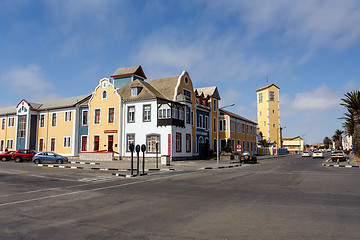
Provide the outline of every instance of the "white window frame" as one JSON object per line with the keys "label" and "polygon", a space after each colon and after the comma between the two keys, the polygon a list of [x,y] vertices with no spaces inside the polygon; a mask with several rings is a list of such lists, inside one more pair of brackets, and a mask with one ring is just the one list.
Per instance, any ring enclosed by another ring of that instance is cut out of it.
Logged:
{"label": "white window frame", "polygon": [[[136,108],[135,110],[135,105],[131,105],[133,106],[128,106],[127,111],[127,122],[130,123],[135,123],[135,112]],[[130,109],[133,109],[133,111],[131,111],[132,113],[130,117]],[[132,115],[132,119],[131,117]]]}
{"label": "white window frame", "polygon": [[69,122],[72,121],[72,111],[66,111],[64,115],[64,120],[65,122]]}

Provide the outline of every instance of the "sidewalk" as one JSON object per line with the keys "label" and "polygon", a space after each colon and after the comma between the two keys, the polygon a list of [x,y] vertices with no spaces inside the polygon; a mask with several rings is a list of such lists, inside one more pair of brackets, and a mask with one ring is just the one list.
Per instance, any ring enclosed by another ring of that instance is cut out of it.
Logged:
{"label": "sidewalk", "polygon": [[[149,174],[157,172],[168,171],[188,171],[201,170],[220,169],[229,168],[240,167],[245,164],[240,164],[238,160],[220,160],[218,165],[217,160],[197,160],[175,161],[170,162],[170,166],[162,165],[159,158],[158,165],[157,169],[155,160],[145,160],[144,172]],[[131,160],[100,161],[81,161],[77,158],[69,157],[69,164],[39,164],[38,166],[46,167],[61,168],[74,169],[93,170],[108,171],[112,171],[114,175],[118,176],[131,177]],[[288,155],[268,155],[264,156],[258,156],[258,160],[262,160],[288,156]],[[137,159],[134,159],[133,164],[133,174],[136,174],[137,164]],[[142,173],[143,167],[142,158],[140,158],[139,165],[139,172]]]}
{"label": "sidewalk", "polygon": [[356,162],[354,161],[355,159],[354,155],[350,154],[348,160],[349,161],[338,162],[340,163],[330,161],[326,161],[328,162],[322,164],[322,166],[331,167],[337,167],[354,168],[359,168],[360,166],[360,162]]}

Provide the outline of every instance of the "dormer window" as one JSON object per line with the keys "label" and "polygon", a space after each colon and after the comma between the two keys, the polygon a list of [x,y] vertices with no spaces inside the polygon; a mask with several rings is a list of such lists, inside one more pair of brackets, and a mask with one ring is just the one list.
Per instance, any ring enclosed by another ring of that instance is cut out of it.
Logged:
{"label": "dormer window", "polygon": [[131,96],[137,96],[138,94],[138,88],[136,87],[132,88],[131,89]]}

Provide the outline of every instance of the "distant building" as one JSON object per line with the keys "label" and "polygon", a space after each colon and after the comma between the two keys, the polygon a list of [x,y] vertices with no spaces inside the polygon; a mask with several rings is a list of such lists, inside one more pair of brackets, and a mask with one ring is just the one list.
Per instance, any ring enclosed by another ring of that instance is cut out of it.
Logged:
{"label": "distant building", "polygon": [[277,147],[281,147],[279,142],[281,142],[280,127],[280,118],[279,95],[279,88],[275,84],[271,84],[257,90],[257,107],[258,127],[264,139],[268,141],[275,142]]}
{"label": "distant building", "polygon": [[289,153],[299,153],[303,152],[304,148],[304,140],[299,136],[292,138],[283,138],[283,147],[287,149]]}

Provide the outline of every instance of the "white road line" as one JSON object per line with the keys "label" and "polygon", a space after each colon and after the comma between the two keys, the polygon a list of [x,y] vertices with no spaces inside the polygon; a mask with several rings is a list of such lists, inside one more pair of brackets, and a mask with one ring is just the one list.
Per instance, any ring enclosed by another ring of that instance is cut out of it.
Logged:
{"label": "white road line", "polygon": [[173,175],[162,177],[151,179],[143,180],[134,182],[130,182],[117,185],[115,185],[104,187],[96,188],[88,190],[81,190],[67,193],[59,194],[43,197],[36,198],[24,200],[9,202],[0,204],[0,207],[18,204],[20,203],[24,203],[42,200],[59,197],[72,195],[84,193],[89,192],[105,190],[115,188],[132,185],[138,184],[155,181],[164,179],[174,177],[192,174],[199,173],[197,172],[187,172],[189,173],[185,173],[174,175]]}

